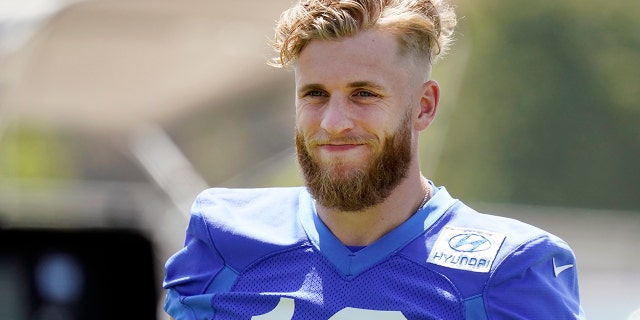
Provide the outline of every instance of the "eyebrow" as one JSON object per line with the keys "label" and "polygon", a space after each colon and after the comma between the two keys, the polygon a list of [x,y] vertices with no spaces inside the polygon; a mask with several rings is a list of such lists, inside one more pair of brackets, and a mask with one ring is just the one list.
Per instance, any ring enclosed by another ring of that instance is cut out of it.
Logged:
{"label": "eyebrow", "polygon": [[384,91],[384,87],[376,83],[369,81],[357,81],[349,84],[350,89],[351,88],[370,88],[379,91]]}

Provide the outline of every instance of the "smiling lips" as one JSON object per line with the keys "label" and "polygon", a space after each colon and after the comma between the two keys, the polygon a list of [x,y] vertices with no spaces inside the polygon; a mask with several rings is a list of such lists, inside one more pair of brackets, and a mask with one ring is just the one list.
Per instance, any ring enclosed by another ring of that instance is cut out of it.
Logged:
{"label": "smiling lips", "polygon": [[339,153],[346,152],[355,151],[364,147],[370,146],[374,146],[376,140],[372,137],[350,136],[344,136],[342,137],[333,137],[335,138],[323,137],[315,138],[310,141],[309,146],[312,148],[317,148],[317,150],[321,152],[332,153]]}
{"label": "smiling lips", "polygon": [[361,143],[357,144],[351,143],[347,143],[349,144],[318,144],[318,147],[325,150],[332,152],[346,151],[354,149],[364,145],[366,144]]}

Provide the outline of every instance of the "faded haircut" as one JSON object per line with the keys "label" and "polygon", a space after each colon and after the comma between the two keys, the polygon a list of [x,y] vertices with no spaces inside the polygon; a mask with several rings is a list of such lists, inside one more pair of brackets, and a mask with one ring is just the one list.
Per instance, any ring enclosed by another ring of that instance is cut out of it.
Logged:
{"label": "faded haircut", "polygon": [[375,28],[392,32],[399,40],[400,54],[412,54],[430,65],[447,52],[452,41],[453,31],[456,24],[456,16],[454,10],[443,0],[301,0],[297,4],[283,12],[275,28],[275,35],[272,44],[278,55],[270,64],[275,67],[288,68],[296,59],[309,42],[313,40],[337,40],[355,35],[362,31]]}

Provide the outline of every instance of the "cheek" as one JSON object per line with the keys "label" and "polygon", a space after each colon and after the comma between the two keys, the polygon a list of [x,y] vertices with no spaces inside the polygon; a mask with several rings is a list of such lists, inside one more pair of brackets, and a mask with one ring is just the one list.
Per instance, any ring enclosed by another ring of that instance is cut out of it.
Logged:
{"label": "cheek", "polygon": [[299,132],[303,133],[307,136],[318,130],[320,127],[320,117],[309,108],[297,107],[296,110],[295,120],[296,130]]}
{"label": "cheek", "polygon": [[398,131],[399,127],[398,123],[394,120],[387,117],[383,119],[377,118],[374,117],[362,122],[362,126],[365,131],[372,135],[375,135],[380,141],[384,141],[385,137],[393,136]]}

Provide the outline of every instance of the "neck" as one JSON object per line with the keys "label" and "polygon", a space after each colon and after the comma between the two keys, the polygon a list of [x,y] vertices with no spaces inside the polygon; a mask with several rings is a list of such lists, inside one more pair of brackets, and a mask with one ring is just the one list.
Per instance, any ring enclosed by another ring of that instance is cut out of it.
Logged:
{"label": "neck", "polygon": [[316,202],[316,209],[320,218],[343,244],[349,246],[368,246],[401,224],[412,216],[424,202],[425,196],[430,188],[426,179],[418,172],[409,176],[402,181],[385,201],[373,207],[357,212],[347,212],[325,207]]}

